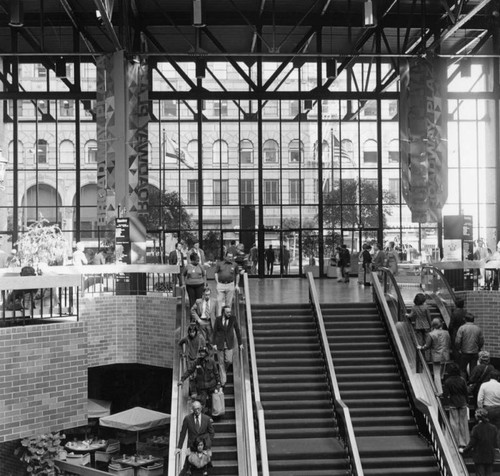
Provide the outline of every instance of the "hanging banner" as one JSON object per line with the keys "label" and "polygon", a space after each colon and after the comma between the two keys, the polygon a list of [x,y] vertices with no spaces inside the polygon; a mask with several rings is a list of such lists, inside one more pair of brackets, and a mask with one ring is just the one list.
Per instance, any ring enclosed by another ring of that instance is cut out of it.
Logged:
{"label": "hanging banner", "polygon": [[403,196],[412,213],[412,223],[435,223],[441,221],[442,209],[446,201],[448,192],[447,179],[448,171],[447,162],[446,129],[447,112],[445,95],[446,81],[446,62],[436,57],[426,57],[401,61],[400,78],[401,87],[400,104],[400,126],[402,185]]}

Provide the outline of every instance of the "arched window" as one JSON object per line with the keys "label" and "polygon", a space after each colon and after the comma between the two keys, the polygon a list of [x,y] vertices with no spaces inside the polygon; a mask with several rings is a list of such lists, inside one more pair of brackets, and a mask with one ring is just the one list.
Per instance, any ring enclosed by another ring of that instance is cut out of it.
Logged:
{"label": "arched window", "polygon": [[365,164],[377,164],[377,143],[374,139],[370,139],[366,141],[365,142],[363,148],[363,160]]}
{"label": "arched window", "polygon": [[252,164],[254,160],[254,149],[253,144],[250,140],[244,139],[240,141],[240,164]]}
{"label": "arched window", "polygon": [[213,164],[217,164],[228,163],[228,146],[226,142],[222,140],[216,140],[213,145],[212,156]]}
{"label": "arched window", "polygon": [[40,183],[29,188],[22,200],[22,204],[24,208],[23,213],[23,224],[29,224],[38,220],[42,217],[46,219],[51,223],[60,223],[60,209],[62,202],[59,194],[54,188],[46,184]]}
{"label": "arched window", "polygon": [[279,148],[278,143],[274,140],[266,140],[263,145],[263,163],[277,163],[279,155]]}
{"label": "arched window", "polygon": [[59,154],[59,160],[60,164],[74,164],[74,145],[72,141],[68,140],[64,140],[60,143]]}
{"label": "arched window", "polygon": [[300,140],[296,139],[295,139],[290,142],[288,147],[289,151],[289,161],[293,163],[300,163],[302,158],[304,157],[304,148],[303,144]]}
{"label": "arched window", "polygon": [[[7,157],[8,161],[11,165],[14,161],[14,141],[10,141],[8,145]],[[18,162],[19,165],[21,165],[25,162],[22,158],[24,155],[24,147],[22,142],[18,140],[18,156],[20,159]]]}
{"label": "arched window", "polygon": [[189,161],[190,159],[191,163],[198,164],[198,152],[199,148],[198,141],[196,140],[192,140],[187,143],[186,149],[189,156]]}
{"label": "arched window", "polygon": [[35,153],[36,161],[39,165],[42,164],[47,164],[48,162],[48,145],[47,141],[43,139],[39,139],[36,144],[35,149]]}
{"label": "arched window", "polygon": [[399,152],[399,141],[396,139],[394,139],[390,141],[388,151],[388,162],[391,164],[399,164],[400,157]]}
{"label": "arched window", "polygon": [[[322,142],[322,157],[321,159],[323,163],[331,161],[330,148],[328,141],[324,140]],[[317,140],[314,144],[314,161],[318,161],[319,159],[318,142]]]}
{"label": "arched window", "polygon": [[86,142],[85,147],[85,163],[88,164],[96,164],[97,162],[97,156],[98,146],[96,141],[94,140],[90,140]]}

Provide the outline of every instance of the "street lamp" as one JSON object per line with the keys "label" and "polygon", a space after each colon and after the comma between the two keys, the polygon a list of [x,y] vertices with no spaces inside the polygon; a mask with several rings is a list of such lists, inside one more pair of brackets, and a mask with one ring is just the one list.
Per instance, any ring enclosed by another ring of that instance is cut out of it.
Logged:
{"label": "street lamp", "polygon": [[5,190],[5,178],[6,170],[8,162],[8,159],[3,156],[2,149],[0,149],[0,190]]}

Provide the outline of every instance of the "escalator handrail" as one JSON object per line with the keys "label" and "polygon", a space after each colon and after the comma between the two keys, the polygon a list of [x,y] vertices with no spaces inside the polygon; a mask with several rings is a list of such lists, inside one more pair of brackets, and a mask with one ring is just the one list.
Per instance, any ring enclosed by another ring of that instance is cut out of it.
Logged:
{"label": "escalator handrail", "polygon": [[183,420],[188,411],[187,407],[188,391],[188,386],[186,385],[179,387],[178,384],[183,373],[184,367],[184,359],[181,358],[181,353],[177,343],[186,331],[186,292],[184,287],[179,288],[181,294],[178,298],[175,328],[173,356],[172,386],[171,409],[169,444],[169,451],[168,474],[174,475],[179,474],[185,455],[184,451],[177,453],[177,442]]}
{"label": "escalator handrail", "polygon": [[249,287],[248,274],[244,273],[245,304],[248,338],[248,350],[250,354],[250,360],[253,388],[254,400],[256,411],[256,416],[258,425],[259,445],[260,452],[261,476],[269,476],[269,468],[267,444],[266,434],[265,415],[260,396],[260,390],[254,339],[253,322],[251,309],[251,305],[248,292]]}
{"label": "escalator handrail", "polygon": [[447,291],[451,297],[454,304],[456,305],[457,298],[453,289],[448,282],[443,273],[440,269],[433,265],[429,264],[423,264],[421,270],[421,284],[423,280],[426,272],[429,270],[433,273],[430,274],[437,274],[445,286]]}
{"label": "escalator handrail", "polygon": [[[235,296],[235,312],[237,321],[240,327],[242,337],[243,349],[239,348],[237,356],[233,363],[234,370],[233,374],[234,382],[235,408],[235,415],[237,439],[238,471],[238,476],[253,476],[258,474],[257,465],[257,456],[255,440],[254,420],[251,389],[250,368],[247,349],[248,349],[248,334],[245,320],[242,316],[240,301],[240,292],[236,289]],[[245,295],[245,303],[249,302],[248,287],[248,282],[244,285]]]}
{"label": "escalator handrail", "polygon": [[[374,298],[378,300],[383,312],[382,313],[388,326],[400,362],[410,389],[411,395],[416,407],[429,421],[430,429],[434,434],[438,452],[443,456],[442,460],[445,466],[446,474],[450,476],[468,476],[468,471],[462,457],[458,451],[458,447],[453,438],[450,439],[451,443],[451,450],[445,440],[444,433],[440,426],[438,416],[435,411],[431,411],[432,404],[417,397],[411,384],[411,380],[412,369],[393,318],[392,317],[380,282],[377,273],[372,273],[372,278]],[[378,271],[384,272],[384,283],[390,280],[399,300],[398,305],[406,307],[400,291],[394,276],[388,268],[383,268]],[[452,435],[447,417],[439,399],[434,396],[434,406],[438,409],[438,413],[448,435]],[[434,383],[422,352],[418,350],[417,355],[426,376],[427,383],[425,384],[435,390]],[[413,327],[407,322],[414,344],[417,342]],[[403,319],[399,322],[405,322]]]}
{"label": "escalator handrail", "polygon": [[361,461],[350,414],[349,408],[342,400],[334,367],[324,321],[312,272],[308,272],[307,277],[309,285],[309,291],[310,299],[314,312],[318,327],[320,339],[320,343],[322,347],[325,360],[327,375],[333,394],[335,404],[335,408],[342,412],[343,416],[342,420],[345,426],[346,443],[350,457],[352,468],[352,474],[355,476],[363,476],[363,471]]}

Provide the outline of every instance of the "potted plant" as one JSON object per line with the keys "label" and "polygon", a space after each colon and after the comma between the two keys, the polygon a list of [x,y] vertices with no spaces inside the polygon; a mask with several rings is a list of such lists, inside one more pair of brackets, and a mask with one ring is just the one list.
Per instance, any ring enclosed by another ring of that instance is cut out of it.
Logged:
{"label": "potted plant", "polygon": [[20,260],[23,266],[29,265],[38,268],[39,264],[51,265],[62,264],[68,250],[68,243],[58,225],[50,225],[48,220],[42,218],[29,226],[27,231],[25,231],[16,243]]}
{"label": "potted plant", "polygon": [[54,476],[60,473],[60,469],[55,464],[54,460],[63,449],[60,441],[65,438],[65,435],[58,432],[54,432],[25,438],[21,442],[21,446],[17,448],[15,454],[19,457],[21,461],[27,464],[27,474],[39,476],[43,475],[48,476]]}

